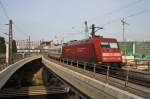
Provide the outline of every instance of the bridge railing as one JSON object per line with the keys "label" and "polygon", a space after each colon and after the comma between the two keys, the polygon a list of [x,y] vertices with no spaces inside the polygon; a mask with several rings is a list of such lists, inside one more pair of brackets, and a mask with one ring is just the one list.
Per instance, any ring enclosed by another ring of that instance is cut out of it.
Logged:
{"label": "bridge railing", "polygon": [[145,59],[141,60],[137,60],[129,59],[125,62],[124,62],[126,65],[127,66],[134,69],[138,69],[143,70],[150,71],[150,59],[147,59],[143,60]]}
{"label": "bridge railing", "polygon": [[[94,76],[94,78],[98,78],[95,76],[103,74],[102,78],[104,78],[104,82],[109,83],[117,83],[122,86],[129,87],[131,84],[135,84],[147,87],[150,87],[150,77],[150,73],[146,72],[133,71],[129,69],[131,68],[123,69],[114,67],[107,65],[100,65],[92,63],[94,64],[89,64],[86,62],[70,59],[64,58],[50,58],[46,57],[49,59],[55,59],[57,63],[61,63],[69,65],[76,67],[77,67],[84,70],[85,71],[92,71]],[[121,80],[112,79],[115,78],[119,79]]]}

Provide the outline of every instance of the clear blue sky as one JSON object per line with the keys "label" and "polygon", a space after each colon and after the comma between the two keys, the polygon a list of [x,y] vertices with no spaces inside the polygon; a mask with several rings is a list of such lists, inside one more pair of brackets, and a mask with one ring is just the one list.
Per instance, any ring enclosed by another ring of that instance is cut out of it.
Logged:
{"label": "clear blue sky", "polygon": [[[64,37],[66,41],[68,40],[81,39],[85,37],[84,36],[81,32],[80,34],[79,31],[84,30],[84,21],[87,20],[89,25],[93,23],[97,24],[95,25],[100,25],[104,27],[104,30],[97,32],[97,34],[101,34],[105,37],[113,37],[119,39],[117,40],[122,40],[122,26],[120,21],[105,25],[105,26],[101,24],[103,24],[116,19],[121,18],[142,11],[146,9],[150,9],[150,0],[1,0],[3,3],[7,11],[10,18],[13,19],[14,23],[22,29],[23,29],[25,33],[19,29],[15,27],[14,28],[14,35],[15,39],[28,39],[27,35],[31,35],[31,39],[34,40],[40,40],[42,39],[49,40],[53,39],[56,34],[59,38],[60,38]],[[149,39],[150,41],[150,10],[149,12],[133,17],[132,17],[125,19],[130,25],[126,27],[126,36],[128,40],[140,40]],[[8,27],[2,24],[8,23],[8,22],[3,12],[1,6],[0,9],[0,36],[5,36],[1,33],[9,31],[7,29]],[[107,14],[111,12],[114,11],[112,14]],[[136,2],[139,1],[139,3]],[[74,27],[74,29],[71,28]]]}

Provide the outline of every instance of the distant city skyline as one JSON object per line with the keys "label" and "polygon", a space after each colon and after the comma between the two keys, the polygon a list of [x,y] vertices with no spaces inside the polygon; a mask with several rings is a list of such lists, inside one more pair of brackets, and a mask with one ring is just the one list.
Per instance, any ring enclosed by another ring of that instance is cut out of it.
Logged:
{"label": "distant city skyline", "polygon": [[[141,41],[146,40],[150,40],[150,30],[149,26],[150,26],[150,0],[1,0],[9,16],[14,22],[16,26],[13,27],[14,38],[17,40],[23,40],[28,39],[29,34],[30,35],[32,40],[51,40],[57,37],[57,39],[64,39],[66,41],[85,38],[85,35],[83,34],[84,30],[84,21],[87,21],[89,27],[93,22],[96,26],[100,26],[105,28],[104,29],[99,31],[95,34],[100,35],[101,35],[105,37],[111,37],[116,38],[120,41],[122,41],[122,26],[121,19],[125,17],[125,21],[130,24],[125,26],[126,39],[135,41],[136,40]],[[4,33],[8,32],[8,27],[9,26],[3,25],[8,23],[8,20],[5,15],[2,8],[0,6],[0,36],[6,36],[2,33]],[[141,13],[139,12],[144,11],[146,12],[145,13]],[[132,15],[131,16],[133,17],[126,17],[128,16]],[[136,15],[134,17],[134,14],[138,14]],[[147,9],[149,9],[149,10],[145,11]]]}

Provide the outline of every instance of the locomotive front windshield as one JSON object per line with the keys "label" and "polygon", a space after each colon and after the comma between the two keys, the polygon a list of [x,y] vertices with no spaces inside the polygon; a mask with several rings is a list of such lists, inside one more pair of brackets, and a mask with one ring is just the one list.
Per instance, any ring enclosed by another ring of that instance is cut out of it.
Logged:
{"label": "locomotive front windshield", "polygon": [[104,48],[113,48],[118,49],[118,44],[117,43],[107,42],[101,42],[101,47]]}

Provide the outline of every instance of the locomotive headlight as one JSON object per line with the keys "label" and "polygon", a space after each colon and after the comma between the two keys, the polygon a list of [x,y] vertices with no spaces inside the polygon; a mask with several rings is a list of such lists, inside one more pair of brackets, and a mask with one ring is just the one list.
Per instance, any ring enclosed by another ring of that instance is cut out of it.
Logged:
{"label": "locomotive headlight", "polygon": [[121,56],[121,54],[119,53],[114,53],[113,57],[114,56]]}
{"label": "locomotive headlight", "polygon": [[119,53],[104,53],[101,55],[106,56],[121,56],[121,54]]}

